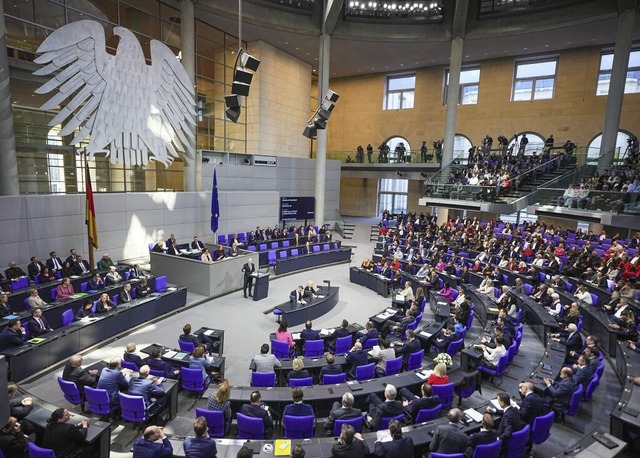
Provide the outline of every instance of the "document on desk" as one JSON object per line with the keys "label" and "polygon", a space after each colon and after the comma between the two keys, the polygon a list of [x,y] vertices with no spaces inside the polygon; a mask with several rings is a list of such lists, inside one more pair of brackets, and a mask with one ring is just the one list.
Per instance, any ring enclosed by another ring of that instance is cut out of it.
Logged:
{"label": "document on desk", "polygon": [[469,409],[464,410],[464,413],[475,422],[481,422],[482,420],[483,415],[479,412],[473,408],[469,408]]}
{"label": "document on desk", "polygon": [[[497,410],[504,410],[500,406],[497,399],[492,399],[490,402],[492,407],[496,409]],[[511,403],[511,407],[516,407],[514,408],[520,409],[520,407],[512,398]]]}
{"label": "document on desk", "polygon": [[328,336],[332,335],[335,331],[335,329],[321,329],[319,333],[320,333],[320,335],[324,337],[324,336]]}
{"label": "document on desk", "polygon": [[422,331],[418,334],[427,338],[431,337],[434,334],[424,331]]}
{"label": "document on desk", "polygon": [[162,356],[168,358],[172,358],[178,353],[175,351],[170,350],[163,354]]}
{"label": "document on desk", "polygon": [[299,333],[292,333],[292,339],[295,340],[300,340],[300,338],[301,334]]}
{"label": "document on desk", "polygon": [[433,371],[431,370],[422,370],[424,371],[416,372],[416,374],[420,379],[425,380],[430,377],[433,373]]}
{"label": "document on desk", "polygon": [[175,355],[176,360],[177,359],[183,359],[189,353],[185,352],[180,352]]}
{"label": "document on desk", "polygon": [[204,332],[204,333],[206,336],[210,336],[212,335],[217,331],[209,329]]}
{"label": "document on desk", "polygon": [[406,297],[401,294],[396,294],[395,296],[395,300],[397,301],[404,302]]}

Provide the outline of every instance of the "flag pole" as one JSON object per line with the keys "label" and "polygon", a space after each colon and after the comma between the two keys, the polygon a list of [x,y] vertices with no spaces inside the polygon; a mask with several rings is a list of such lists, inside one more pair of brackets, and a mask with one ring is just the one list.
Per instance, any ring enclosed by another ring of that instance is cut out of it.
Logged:
{"label": "flag pole", "polygon": [[[87,225],[87,232],[88,254],[88,258],[90,270],[93,270],[94,262],[94,256],[93,245],[89,228]],[[87,154],[85,150],[84,157],[85,181],[85,201],[87,198],[87,184],[89,183],[90,179]],[[85,215],[85,219],[88,218],[88,215]]]}

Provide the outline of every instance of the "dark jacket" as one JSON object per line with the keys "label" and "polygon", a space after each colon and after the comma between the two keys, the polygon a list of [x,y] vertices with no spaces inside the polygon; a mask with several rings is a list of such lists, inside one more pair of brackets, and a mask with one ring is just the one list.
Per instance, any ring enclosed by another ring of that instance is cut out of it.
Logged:
{"label": "dark jacket", "polygon": [[413,456],[414,448],[413,440],[409,437],[401,437],[388,442],[375,441],[374,455],[387,458],[401,458]]}
{"label": "dark jacket", "polygon": [[209,439],[199,436],[192,438],[190,437],[185,439],[184,444],[184,450],[187,458],[209,458],[214,457],[217,453],[217,449],[215,440],[210,438]]}
{"label": "dark jacket", "polygon": [[467,446],[467,436],[460,428],[457,424],[448,423],[437,427],[430,445],[431,452],[450,454],[455,453],[463,453]]}
{"label": "dark jacket", "polygon": [[518,431],[524,427],[524,424],[520,416],[519,409],[512,407],[506,409],[501,419],[500,426],[497,433],[499,438],[506,442],[510,438],[513,433]]}
{"label": "dark jacket", "polygon": [[532,425],[536,417],[543,415],[544,400],[536,393],[530,393],[522,399],[520,411],[520,415],[523,422],[527,424]]}
{"label": "dark jacket", "polygon": [[133,458],[154,458],[171,457],[173,454],[173,449],[171,443],[168,438],[165,437],[161,443],[156,442],[152,442],[141,437],[136,439],[133,445]]}

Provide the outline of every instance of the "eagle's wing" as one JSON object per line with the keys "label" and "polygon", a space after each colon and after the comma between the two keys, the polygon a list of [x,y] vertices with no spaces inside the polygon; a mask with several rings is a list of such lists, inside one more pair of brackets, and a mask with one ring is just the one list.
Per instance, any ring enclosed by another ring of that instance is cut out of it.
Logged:
{"label": "eagle's wing", "polygon": [[43,41],[37,51],[41,55],[34,61],[38,64],[48,64],[35,72],[36,76],[55,74],[50,80],[37,89],[36,93],[43,94],[58,90],[40,109],[46,110],[53,109],[68,99],[65,106],[47,125],[54,126],[68,120],[62,127],[61,136],[69,135],[81,126],[80,131],[70,144],[76,144],[91,135],[95,114],[106,86],[105,76],[108,72],[112,57],[107,54],[105,47],[105,33],[103,28],[97,21],[83,20],[66,25],[55,31]]}
{"label": "eagle's wing", "polygon": [[195,132],[196,118],[195,101],[193,84],[183,66],[165,45],[156,40],[152,40],[150,44],[151,55],[152,95],[152,101],[157,110],[160,121],[162,139],[166,141],[166,147],[170,161],[177,156],[176,151],[181,151],[191,158],[191,150],[195,144]]}

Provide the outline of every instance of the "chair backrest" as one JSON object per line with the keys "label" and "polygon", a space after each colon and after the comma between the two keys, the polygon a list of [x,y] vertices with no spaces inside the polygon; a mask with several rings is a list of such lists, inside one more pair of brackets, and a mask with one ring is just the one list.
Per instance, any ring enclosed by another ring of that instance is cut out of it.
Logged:
{"label": "chair backrest", "polygon": [[188,391],[195,392],[203,392],[206,388],[204,382],[202,368],[185,368],[187,367],[181,369],[181,384],[182,388]]}
{"label": "chair backrest", "polygon": [[499,456],[502,446],[502,440],[498,438],[498,440],[488,444],[483,444],[475,446],[474,453],[472,458],[494,458]]}
{"label": "chair backrest", "polygon": [[518,431],[513,433],[507,444],[507,458],[519,458],[523,456],[525,452],[530,433],[530,427],[527,423],[522,429]]}
{"label": "chair backrest", "polygon": [[275,372],[253,372],[251,379],[251,386],[256,387],[275,387]]}
{"label": "chair backrest", "polygon": [[284,431],[284,438],[298,439],[311,438],[314,434],[314,422],[315,418],[313,415],[309,416],[296,416],[284,415],[283,421]]}
{"label": "chair backrest", "polygon": [[414,421],[414,424],[417,424],[437,419],[439,415],[443,405],[439,405],[435,407],[430,409],[420,409]]}
{"label": "chair backrest", "polygon": [[313,246],[312,247],[312,252],[317,253],[320,251],[320,247],[319,245],[315,245]]}
{"label": "chair backrest", "polygon": [[472,327],[474,316],[475,318],[475,311],[473,310],[470,311],[469,317],[466,324],[467,329],[469,329]]}
{"label": "chair backrest", "polygon": [[407,370],[413,370],[421,367],[424,355],[424,349],[423,349],[409,355],[409,357],[407,363]]}
{"label": "chair backrest", "polygon": [[373,348],[374,346],[379,345],[379,339],[377,338],[368,338],[363,345],[363,349],[365,350],[369,350]]}
{"label": "chair backrest", "polygon": [[118,397],[121,409],[122,417],[127,421],[139,423],[143,422],[147,420],[147,415],[146,408],[143,396],[132,396],[121,392]]}
{"label": "chair backrest", "polygon": [[154,291],[158,292],[167,290],[167,277],[165,276],[160,276],[155,278],[154,283]]}
{"label": "chair backrest", "polygon": [[134,363],[123,359],[122,361],[121,359],[121,364],[122,368],[129,369],[133,371],[134,372],[138,372],[139,370],[138,366]]}
{"label": "chair backrest", "polygon": [[178,338],[178,342],[180,350],[184,352],[192,353],[195,349],[195,345],[193,342],[183,341],[179,339]]}
{"label": "chair backrest", "polygon": [[454,388],[454,383],[446,383],[448,384],[434,385],[432,387],[433,391],[433,395],[438,395],[441,400],[441,405],[443,409],[453,404]]}
{"label": "chair backrest", "polygon": [[323,244],[322,249],[323,251],[327,251],[330,250],[330,245],[328,244]]}
{"label": "chair backrest", "polygon": [[318,340],[306,340],[304,343],[304,356],[308,358],[318,357],[323,355],[324,351],[324,340],[320,339]]}
{"label": "chair backrest", "polygon": [[286,258],[288,256],[288,252],[285,250],[283,250],[279,252],[279,258],[282,259]]}
{"label": "chair backrest", "polygon": [[288,383],[289,387],[298,387],[313,386],[313,377],[306,377],[304,378],[290,378]]}
{"label": "chair backrest", "polygon": [[585,390],[584,389],[582,400],[587,402],[591,400],[593,395],[593,393],[598,386],[600,380],[597,374],[594,374],[591,380],[588,384]]}
{"label": "chair backrest", "polygon": [[583,387],[581,383],[575,390],[570,399],[567,411],[567,415],[574,416],[578,412],[583,392]]}
{"label": "chair backrest", "polygon": [[344,354],[348,353],[351,346],[352,338],[351,336],[344,336],[346,337],[341,337],[336,339],[335,345],[335,349],[334,353],[337,354]]}
{"label": "chair backrest", "polygon": [[60,387],[66,400],[75,405],[82,404],[83,400],[82,396],[78,388],[74,382],[64,380],[60,377],[57,378]]}
{"label": "chair backrest", "polygon": [[119,301],[119,294],[114,294],[111,298],[114,304],[117,305],[118,305]]}
{"label": "chair backrest", "polygon": [[510,346],[508,350],[508,354],[507,363],[506,361],[507,366],[511,365],[516,354],[517,344],[518,343],[514,340]]}
{"label": "chair backrest", "polygon": [[596,376],[597,374],[600,380],[601,379],[604,371],[604,362],[601,360],[595,372]]}
{"label": "chair backrest", "polygon": [[395,416],[383,417],[381,418],[378,430],[383,430],[388,429],[389,423],[394,420],[396,420],[402,423],[404,417],[404,413]]}
{"label": "chair backrest", "polygon": [[375,374],[375,363],[370,363],[370,364],[358,366],[356,369],[356,380],[360,381],[365,380],[373,379]]}
{"label": "chair backrest", "polygon": [[196,418],[201,416],[205,418],[207,422],[209,437],[224,437],[226,431],[225,426],[224,411],[214,411],[196,407],[195,412]]}
{"label": "chair backrest", "polygon": [[[296,248],[291,250],[291,256],[298,256],[299,254],[299,250]],[[287,247],[288,246],[288,242],[284,242],[287,243]]]}
{"label": "chair backrest", "polygon": [[275,250],[269,250],[267,254],[269,263],[273,265],[276,261],[276,254]]}
{"label": "chair backrest", "polygon": [[599,298],[596,294],[592,293],[589,293],[592,299],[592,304],[593,306],[597,306],[599,303]]}
{"label": "chair backrest", "polygon": [[263,243],[261,243],[260,245],[259,243],[258,249],[259,247],[259,251],[263,251],[267,250],[267,244]]}
{"label": "chair backrest", "polygon": [[346,381],[346,373],[341,373],[339,374],[325,374],[323,375],[322,384],[325,385],[341,383],[345,383]]}
{"label": "chair backrest", "polygon": [[71,309],[66,309],[62,314],[61,318],[62,326],[65,326],[72,322],[73,322],[74,318],[73,310]]}
{"label": "chair backrest", "polygon": [[343,424],[350,424],[355,430],[355,432],[361,432],[362,428],[363,418],[362,416],[358,416],[350,419],[336,419],[334,423],[333,435],[338,437],[341,433],[341,429]]}
{"label": "chair backrest", "polygon": [[28,297],[24,299],[24,306],[26,310],[30,311],[31,309],[31,308],[28,302]]}
{"label": "chair backrest", "polygon": [[536,417],[534,420],[531,432],[531,439],[534,444],[540,444],[547,440],[546,439],[550,437],[550,431],[554,421],[555,413],[552,409],[548,414]]}
{"label": "chair backrest", "polygon": [[251,439],[260,440],[264,439],[264,424],[261,418],[250,417],[240,413],[236,413],[237,423],[237,428],[238,432],[237,437],[240,439]]}
{"label": "chair backrest", "polygon": [[431,458],[464,458],[464,454],[462,453],[452,453],[450,454],[446,453],[442,453],[432,452],[430,455]]}
{"label": "chair backrest", "polygon": [[88,282],[82,282],[80,285],[80,292],[85,293],[87,290]]}
{"label": "chair backrest", "polygon": [[28,448],[28,452],[29,458],[56,458],[55,452],[52,450],[39,447],[31,442],[27,443]]}
{"label": "chair backrest", "polygon": [[527,283],[524,283],[524,288],[525,292],[527,295],[531,295],[533,292],[533,286]]}
{"label": "chair backrest", "polygon": [[249,245],[247,248],[248,251],[255,252],[257,251],[255,245]]}
{"label": "chair backrest", "polygon": [[516,331],[515,343],[516,341],[516,354],[520,353],[519,352],[519,350],[522,340],[522,333],[518,331],[517,333]]}
{"label": "chair backrest", "polygon": [[288,343],[276,340],[272,340],[272,353],[279,359],[290,358],[290,348]]}
{"label": "chair backrest", "polygon": [[290,245],[290,241],[286,240],[285,240],[283,241],[282,242],[282,247],[289,247]]}
{"label": "chair backrest", "polygon": [[403,359],[402,356],[401,356],[391,359],[386,362],[386,366],[385,375],[388,376],[398,374],[401,372]]}
{"label": "chair backrest", "polygon": [[85,395],[88,405],[87,409],[92,412],[99,415],[106,415],[110,414],[112,410],[111,407],[109,394],[106,389],[97,389],[86,386],[85,389]]}
{"label": "chair backrest", "polygon": [[446,352],[448,354],[453,358],[457,353],[463,346],[464,345],[464,341],[463,339],[459,339],[455,341],[453,341],[449,344],[447,349]]}

